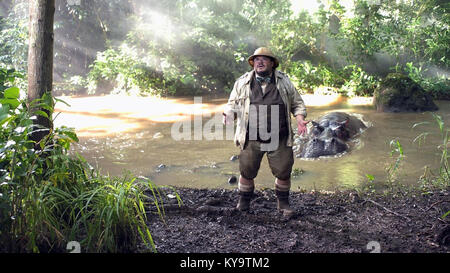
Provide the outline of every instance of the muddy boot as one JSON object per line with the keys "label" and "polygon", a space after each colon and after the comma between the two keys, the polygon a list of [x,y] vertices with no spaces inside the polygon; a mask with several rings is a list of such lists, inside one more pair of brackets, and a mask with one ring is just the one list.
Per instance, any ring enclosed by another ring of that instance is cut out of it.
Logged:
{"label": "muddy boot", "polygon": [[250,208],[250,202],[253,195],[253,192],[245,192],[239,191],[239,200],[236,208],[240,211],[248,211]]}
{"label": "muddy boot", "polygon": [[293,216],[295,214],[295,210],[290,207],[289,202],[289,191],[280,191],[276,190],[277,202],[277,208],[284,216],[289,217]]}

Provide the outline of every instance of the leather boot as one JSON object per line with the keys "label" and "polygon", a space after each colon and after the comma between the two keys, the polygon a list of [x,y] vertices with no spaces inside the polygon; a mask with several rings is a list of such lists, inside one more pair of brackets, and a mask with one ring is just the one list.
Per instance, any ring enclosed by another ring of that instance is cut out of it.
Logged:
{"label": "leather boot", "polygon": [[236,208],[240,211],[248,211],[250,208],[250,202],[253,195],[253,192],[245,192],[239,191],[239,198],[238,203]]}
{"label": "leather boot", "polygon": [[276,190],[277,202],[277,209],[285,216],[291,216],[295,214],[295,210],[290,207],[289,202],[289,191],[280,191]]}

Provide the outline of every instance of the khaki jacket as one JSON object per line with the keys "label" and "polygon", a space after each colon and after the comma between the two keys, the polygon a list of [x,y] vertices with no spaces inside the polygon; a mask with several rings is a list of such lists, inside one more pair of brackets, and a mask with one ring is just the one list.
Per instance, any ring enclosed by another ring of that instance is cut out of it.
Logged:
{"label": "khaki jacket", "polygon": [[[246,73],[237,79],[224,110],[224,114],[231,115],[237,114],[237,125],[234,140],[236,145],[243,149],[246,141],[246,131],[249,120],[250,98],[250,94],[251,90],[250,85],[252,78],[255,74],[254,70]],[[287,124],[291,124],[291,112],[294,116],[303,115],[306,119],[306,108],[303,100],[285,73],[275,70],[275,82],[278,90],[283,101],[286,106],[286,110]],[[290,125],[289,127],[289,136],[287,142],[287,146],[293,146],[293,131]]]}

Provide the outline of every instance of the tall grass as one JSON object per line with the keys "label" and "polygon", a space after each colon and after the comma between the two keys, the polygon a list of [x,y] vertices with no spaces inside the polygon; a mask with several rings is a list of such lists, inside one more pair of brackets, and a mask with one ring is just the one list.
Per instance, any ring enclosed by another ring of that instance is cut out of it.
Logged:
{"label": "tall grass", "polygon": [[[440,154],[440,161],[438,173],[434,174],[426,165],[425,172],[421,179],[424,188],[431,186],[436,186],[442,188],[448,188],[450,185],[450,174],[449,155],[450,139],[449,134],[450,130],[445,124],[441,116],[434,113],[432,113],[434,123],[437,127],[439,136],[441,141],[439,145],[436,147]],[[427,136],[436,133],[430,132],[421,132],[413,141],[418,143],[419,147],[425,142]],[[423,124],[427,124],[431,123],[427,121],[414,124],[413,129]]]}
{"label": "tall grass", "polygon": [[401,164],[405,157],[403,147],[398,139],[395,139],[390,142],[391,151],[390,153],[391,157],[395,159],[386,169],[387,175],[387,183],[389,187],[393,190],[397,173],[400,168]]}
{"label": "tall grass", "polygon": [[[427,137],[433,134],[439,134],[440,142],[436,147],[439,152],[440,163],[437,172],[433,171],[429,166],[424,166],[424,174],[418,178],[419,182],[418,190],[420,190],[425,194],[437,189],[447,189],[450,185],[450,171],[449,158],[450,138],[449,134],[450,130],[446,125],[441,116],[434,113],[431,113],[434,125],[437,127],[437,132],[432,132],[428,131],[422,132],[412,141],[419,144],[419,149],[425,142]],[[392,160],[386,168],[387,177],[385,182],[380,181],[378,186],[388,188],[388,192],[393,193],[405,186],[397,183],[397,175],[406,156],[402,145],[398,139],[394,139],[390,141],[391,150],[390,155]],[[375,176],[366,173],[367,181],[362,187],[360,191],[364,193],[375,193]],[[411,127],[415,129],[422,125],[433,123],[429,121],[416,123]]]}
{"label": "tall grass", "polygon": [[48,111],[37,111],[34,115],[53,116],[53,106],[57,101],[49,95],[29,105],[19,99],[18,88],[7,88],[0,99],[0,241],[0,252],[64,252],[68,241],[79,241],[82,252],[122,252],[136,250],[137,244],[144,243],[149,250],[157,251],[147,223],[149,214],[146,209],[156,206],[160,218],[164,215],[162,196],[158,188],[148,179],[125,174],[120,177],[104,176],[94,169],[80,156],[69,156],[68,152],[71,144],[79,140],[72,129],[64,127],[48,130],[48,135],[36,145],[29,137],[35,130],[47,130],[36,126],[31,122],[37,117],[31,115],[29,109],[39,107]]}
{"label": "tall grass", "polygon": [[[105,177],[96,173],[90,175],[90,179],[75,181],[66,187],[59,187],[49,183],[44,183],[38,190],[40,194],[39,202],[41,202],[40,211],[33,211],[41,219],[37,222],[47,225],[46,229],[54,232],[50,232],[53,236],[53,244],[58,250],[69,241],[79,241],[82,249],[87,252],[118,252],[135,250],[137,243],[141,241],[146,244],[148,248],[155,250],[155,246],[150,231],[147,226],[147,215],[146,210],[153,202],[160,206],[161,202],[150,197],[146,191],[159,191],[150,181],[126,175],[119,177]],[[64,236],[54,236],[60,234]]]}

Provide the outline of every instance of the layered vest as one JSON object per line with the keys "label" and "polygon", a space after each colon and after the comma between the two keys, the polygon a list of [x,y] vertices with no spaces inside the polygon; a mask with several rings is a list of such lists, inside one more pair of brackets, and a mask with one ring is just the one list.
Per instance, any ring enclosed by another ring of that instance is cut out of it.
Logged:
{"label": "layered vest", "polygon": [[[267,134],[271,134],[272,130],[278,129],[280,138],[287,136],[289,132],[286,115],[286,107],[275,84],[274,72],[270,81],[265,88],[264,94],[260,83],[256,80],[256,76],[254,76],[251,82],[250,103],[250,117],[247,129],[247,139],[253,140],[257,140],[261,142],[269,142],[271,141]],[[272,115],[278,113],[278,117],[272,117]],[[273,118],[276,124],[272,124],[272,118]],[[274,108],[278,108],[278,111],[273,111]]]}

